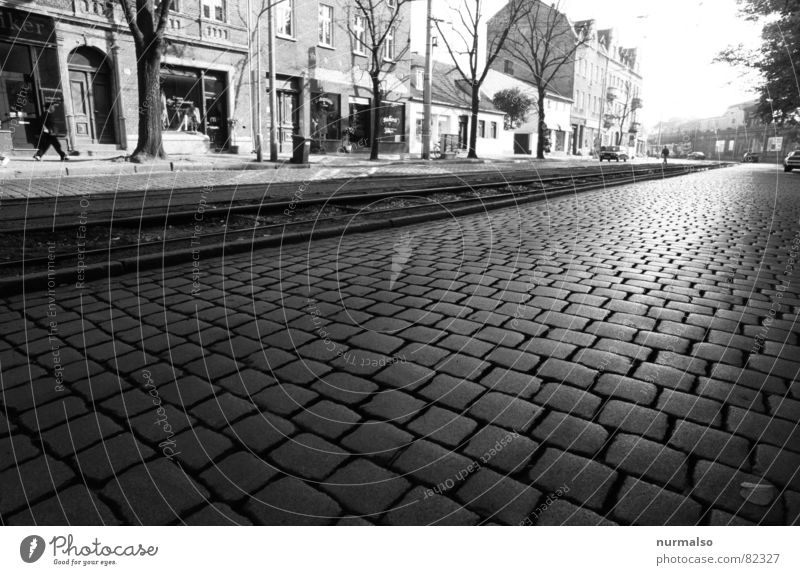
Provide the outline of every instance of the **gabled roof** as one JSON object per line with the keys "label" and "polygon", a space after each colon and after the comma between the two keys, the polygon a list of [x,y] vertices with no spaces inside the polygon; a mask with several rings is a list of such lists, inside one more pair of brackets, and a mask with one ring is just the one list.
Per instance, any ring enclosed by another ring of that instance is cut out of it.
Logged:
{"label": "gabled roof", "polygon": [[[433,61],[432,66],[432,99],[434,103],[467,109],[471,108],[471,92],[469,84],[466,82],[453,64]],[[495,108],[490,99],[482,95],[479,108],[483,111],[502,113]],[[411,77],[410,98],[417,100],[422,100],[424,91],[417,89],[415,78]],[[418,56],[412,56],[412,69],[425,66],[425,58]]]}

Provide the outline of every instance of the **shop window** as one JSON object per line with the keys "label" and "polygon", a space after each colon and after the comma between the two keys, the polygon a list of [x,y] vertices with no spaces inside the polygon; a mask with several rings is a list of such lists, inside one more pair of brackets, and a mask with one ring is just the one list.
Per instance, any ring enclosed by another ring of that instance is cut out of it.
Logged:
{"label": "shop window", "polygon": [[377,136],[381,141],[388,142],[400,142],[404,141],[404,128],[405,124],[404,119],[405,109],[405,105],[396,103],[384,102],[380,110],[379,132]]}
{"label": "shop window", "polygon": [[312,139],[317,140],[338,140],[341,138],[339,126],[340,122],[340,103],[341,97],[339,94],[327,93],[312,93],[311,103],[311,125]]}
{"label": "shop window", "polygon": [[318,24],[319,28],[319,44],[332,47],[334,45],[333,20],[333,15],[334,11],[333,7],[325,4],[319,4],[319,20]]}
{"label": "shop window", "polygon": [[226,21],[226,0],[203,0],[203,17],[210,19],[214,19],[222,22]]}
{"label": "shop window", "polygon": [[364,16],[360,15],[355,15],[352,33],[354,37],[354,44],[353,51],[358,54],[366,54],[366,47],[365,43],[366,39],[366,24]]}
{"label": "shop window", "polygon": [[294,37],[294,0],[284,0],[276,5],[276,12],[277,34],[288,37]]}

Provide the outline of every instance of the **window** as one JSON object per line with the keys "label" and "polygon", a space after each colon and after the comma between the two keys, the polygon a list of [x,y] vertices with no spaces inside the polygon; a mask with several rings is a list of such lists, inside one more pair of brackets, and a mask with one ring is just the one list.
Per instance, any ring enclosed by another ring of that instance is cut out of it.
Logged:
{"label": "window", "polygon": [[325,4],[319,4],[319,43],[326,46],[333,46],[333,7]]}
{"label": "window", "polygon": [[424,70],[422,69],[417,69],[416,72],[416,87],[419,91],[424,89]]}
{"label": "window", "polygon": [[498,137],[498,126],[497,122],[491,122],[490,128],[491,130],[490,134],[492,139],[497,139]]}
{"label": "window", "polygon": [[293,24],[294,16],[294,12],[293,8],[294,0],[284,0],[276,5],[276,24],[277,34],[288,37],[294,37],[294,28]]}
{"label": "window", "polygon": [[226,21],[226,9],[225,0],[203,0],[203,16],[208,19],[214,19],[220,21]]}
{"label": "window", "polygon": [[514,67],[513,62],[509,60],[505,60],[504,63],[504,73],[511,75],[515,74],[514,73]]}
{"label": "window", "polygon": [[389,60],[394,60],[396,55],[395,36],[396,29],[393,27],[388,30],[386,35],[385,42],[384,59]]}
{"label": "window", "polygon": [[485,124],[486,124],[484,120],[479,120],[478,125],[478,137],[481,138],[485,138]]}
{"label": "window", "polygon": [[363,15],[356,15],[354,19],[354,23],[352,32],[354,37],[354,52],[360,54],[364,54],[366,50],[365,46],[366,34],[366,23]]}

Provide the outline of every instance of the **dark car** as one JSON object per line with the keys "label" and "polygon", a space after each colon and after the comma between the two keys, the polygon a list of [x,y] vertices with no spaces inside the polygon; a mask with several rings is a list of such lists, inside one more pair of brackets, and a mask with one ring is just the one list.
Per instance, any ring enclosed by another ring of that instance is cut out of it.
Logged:
{"label": "dark car", "polygon": [[629,158],[628,151],[619,146],[601,146],[599,156],[600,161],[606,160],[610,161],[615,160],[618,162],[622,160],[626,162]]}
{"label": "dark car", "polygon": [[784,171],[789,172],[796,168],[800,169],[800,150],[796,150],[789,153],[785,158],[783,163],[784,165]]}
{"label": "dark car", "polygon": [[746,163],[758,163],[760,158],[758,154],[754,152],[748,152],[743,155],[742,161]]}
{"label": "dark car", "polygon": [[700,160],[704,160],[706,157],[704,153],[703,152],[695,151],[696,152],[692,152],[687,155],[687,159]]}

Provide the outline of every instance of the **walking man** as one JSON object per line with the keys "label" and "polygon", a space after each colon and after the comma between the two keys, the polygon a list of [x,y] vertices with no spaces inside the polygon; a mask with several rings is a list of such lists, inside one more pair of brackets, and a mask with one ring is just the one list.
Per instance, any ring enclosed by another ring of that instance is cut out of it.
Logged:
{"label": "walking man", "polygon": [[62,161],[66,161],[69,159],[66,153],[62,149],[61,145],[57,137],[54,122],[54,117],[58,104],[54,102],[47,106],[45,113],[41,121],[40,133],[38,143],[37,151],[33,158],[37,161],[41,161],[41,157],[46,153],[51,145],[59,155]]}
{"label": "walking man", "polygon": [[670,153],[668,148],[665,144],[661,152],[661,155],[663,159],[663,164],[666,165],[669,154]]}

